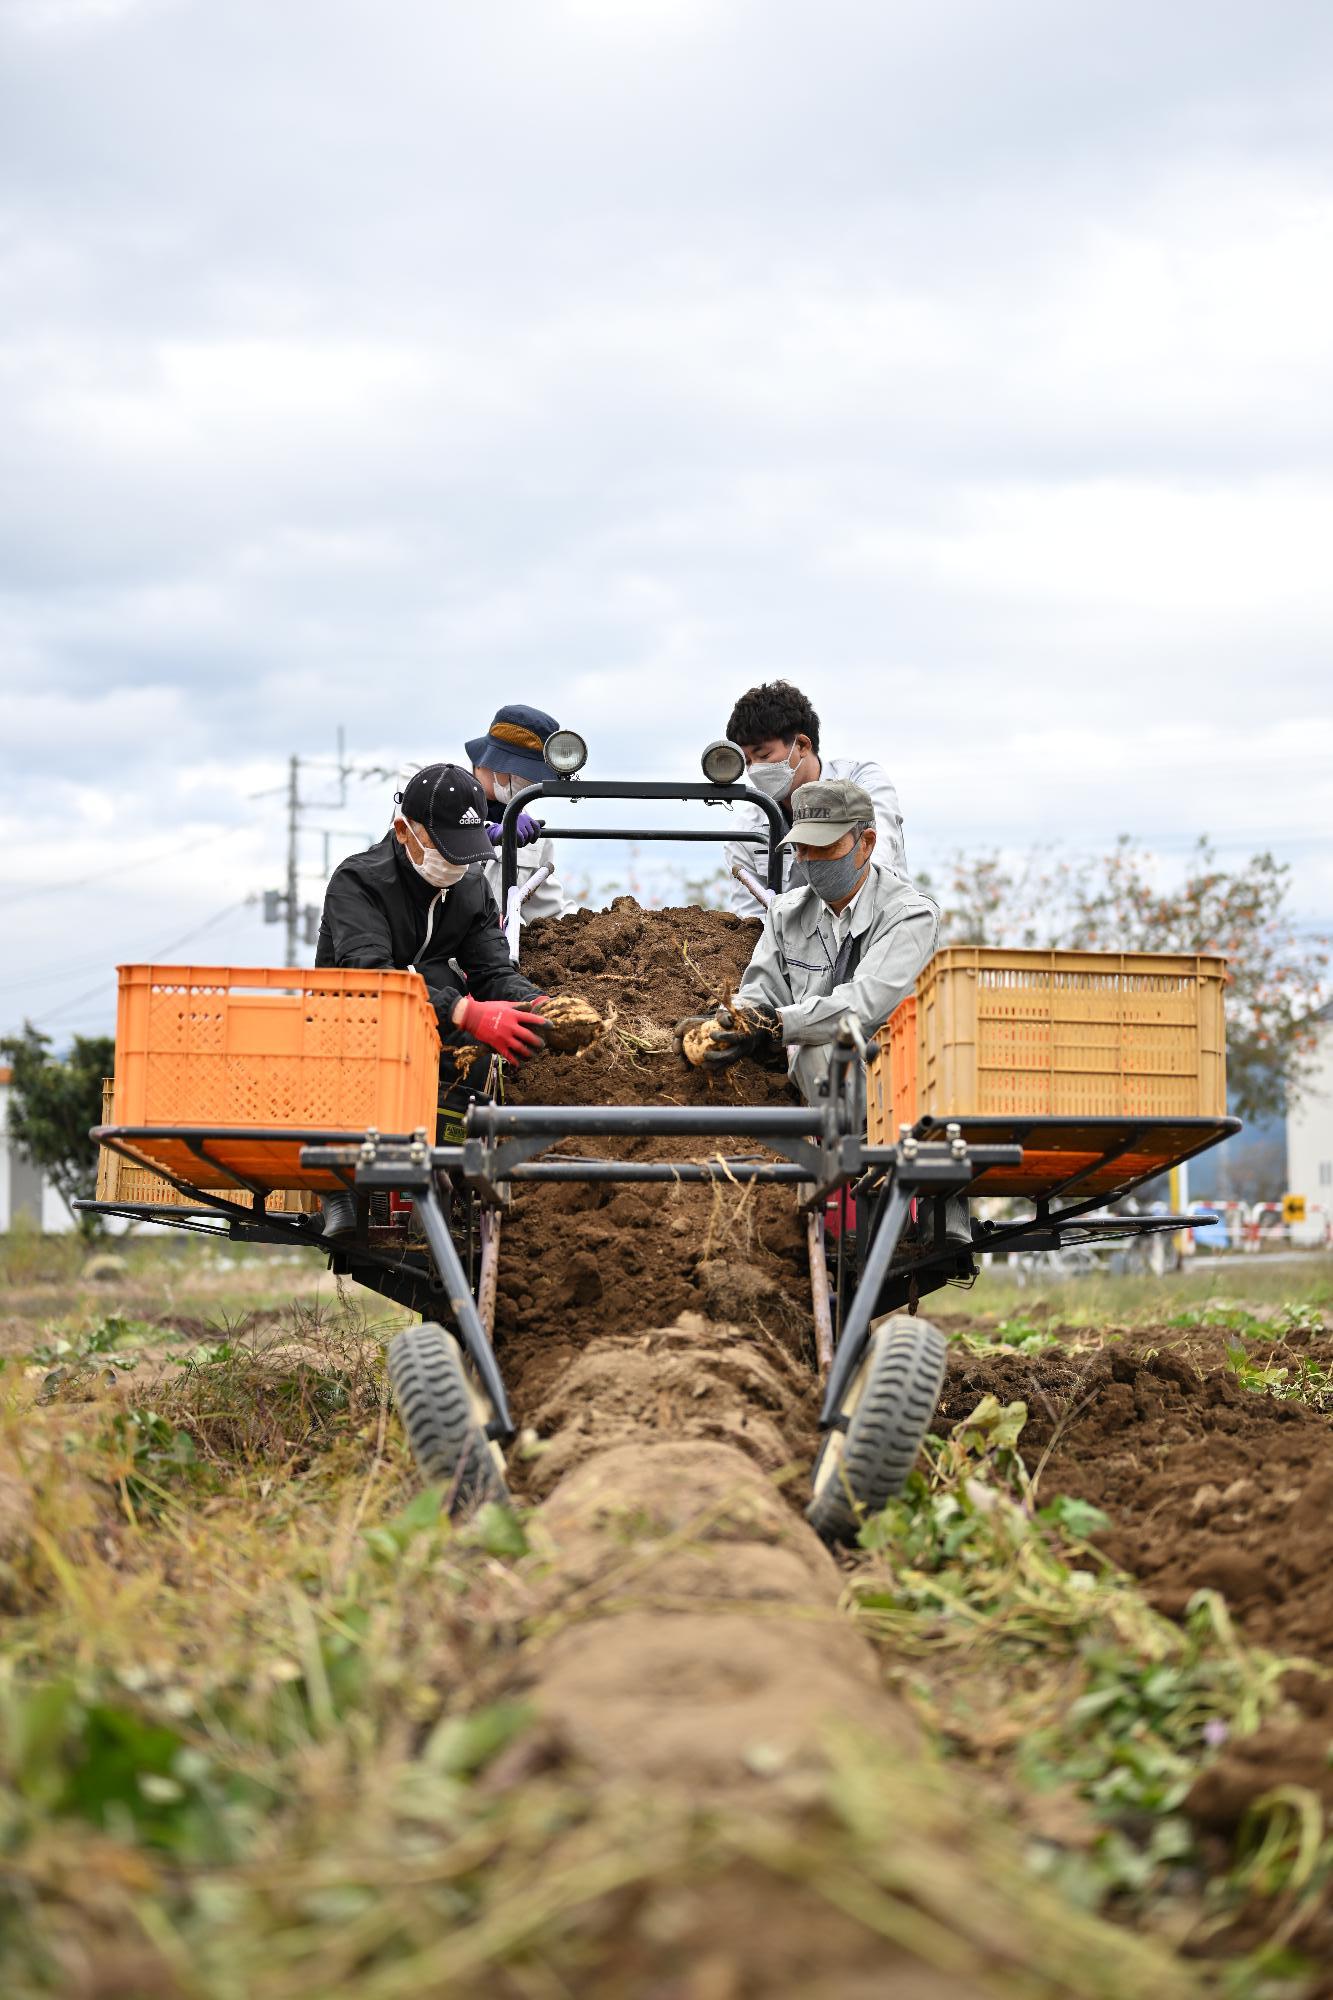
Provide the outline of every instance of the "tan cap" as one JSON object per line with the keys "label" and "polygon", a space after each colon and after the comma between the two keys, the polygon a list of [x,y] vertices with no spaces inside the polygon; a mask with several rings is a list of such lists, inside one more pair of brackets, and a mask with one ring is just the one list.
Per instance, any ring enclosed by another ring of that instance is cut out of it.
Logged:
{"label": "tan cap", "polygon": [[863,788],[846,779],[821,779],[801,785],[791,795],[793,826],[782,845],[798,843],[814,846],[834,845],[855,827],[875,825],[874,801]]}

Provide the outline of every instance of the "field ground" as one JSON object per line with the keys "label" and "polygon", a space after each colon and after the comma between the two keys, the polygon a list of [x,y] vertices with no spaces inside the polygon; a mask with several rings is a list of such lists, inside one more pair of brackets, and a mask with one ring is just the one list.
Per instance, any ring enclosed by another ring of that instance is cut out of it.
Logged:
{"label": "field ground", "polygon": [[401,1318],[354,1289],[341,1298],[318,1264],[195,1244],[130,1243],[88,1280],[78,1246],[12,1241],[1,1249],[0,1591],[7,1637],[0,1691],[0,1957],[6,1994],[280,2000],[300,1994],[650,1994],[700,2000],[783,1993],[927,1995],[1316,1994],[1330,1986],[1327,1670],[1333,1659],[1325,1528],[1333,1492],[1333,1262],[1193,1270],[1173,1280],[1100,1279],[1020,1291],[998,1276],[944,1299],[954,1363],[930,1464],[838,1567],[814,1545],[774,1478],[715,1439],[563,1456],[555,1489],[530,1438],[534,1506],[489,1510],[457,1532],[416,1488],[385,1399],[381,1344]]}
{"label": "field ground", "polygon": [[[936,1427],[904,1492],[835,1560],[802,1519],[819,1409],[804,1227],[781,1187],[550,1184],[520,1188],[503,1226],[495,1341],[521,1434],[507,1464],[514,1501],[452,1528],[439,1490],[420,1492],[387,1399],[383,1345],[403,1317],[320,1274],[319,1260],[132,1242],[85,1268],[80,1247],[10,1239],[0,1257],[0,1990],[8,2000],[292,2000],[484,1995],[493,2000],[1066,2000],[1310,2000],[1333,1993],[1332,1685],[1333,1275],[1329,1260],[1021,1290],[998,1274],[927,1301],[951,1339]],[[505,1081],[515,1102],[734,1106],[785,1100],[786,1078],[747,1063],[714,1078],[674,1058],[668,1024],[737,985],[755,930],[719,911],[645,912],[628,899],[526,933],[524,966],[546,991],[583,993],[611,1024],[582,1055],[547,1053]],[[666,1159],[689,1157],[693,1141],[632,1141]]]}

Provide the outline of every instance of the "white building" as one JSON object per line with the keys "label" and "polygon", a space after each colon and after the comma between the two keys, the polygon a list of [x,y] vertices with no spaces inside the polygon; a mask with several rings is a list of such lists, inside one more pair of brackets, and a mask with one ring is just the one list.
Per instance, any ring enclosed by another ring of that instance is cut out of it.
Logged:
{"label": "white building", "polygon": [[23,1216],[47,1232],[60,1232],[74,1228],[74,1219],[55,1190],[12,1139],[9,1130],[9,1106],[12,1089],[12,1070],[0,1065],[0,1234],[8,1233]]}
{"label": "white building", "polygon": [[1290,1193],[1304,1197],[1308,1214],[1317,1209],[1333,1216],[1333,1003],[1329,1003],[1311,1019],[1316,1042],[1308,1085],[1287,1118],[1287,1186]]}

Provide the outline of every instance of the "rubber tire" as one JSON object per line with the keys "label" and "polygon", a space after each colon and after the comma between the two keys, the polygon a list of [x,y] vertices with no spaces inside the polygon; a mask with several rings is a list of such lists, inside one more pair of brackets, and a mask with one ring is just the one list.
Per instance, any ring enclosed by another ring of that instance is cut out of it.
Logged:
{"label": "rubber tire", "polygon": [[877,1511],[904,1489],[934,1416],[944,1384],[947,1354],[946,1337],[929,1321],[902,1316],[892,1318],[874,1330],[864,1359],[845,1396],[841,1412],[849,1418],[846,1431],[829,1431],[813,1468],[814,1493],[805,1517],[827,1543],[853,1541],[865,1516]]}
{"label": "rubber tire", "polygon": [[487,1501],[509,1501],[500,1448],[485,1434],[490,1415],[489,1404],[465,1367],[458,1340],[438,1324],[426,1323],[399,1332],[388,1344],[387,1367],[394,1400],[418,1469],[426,1483],[445,1485],[447,1510],[452,1517],[465,1514]]}

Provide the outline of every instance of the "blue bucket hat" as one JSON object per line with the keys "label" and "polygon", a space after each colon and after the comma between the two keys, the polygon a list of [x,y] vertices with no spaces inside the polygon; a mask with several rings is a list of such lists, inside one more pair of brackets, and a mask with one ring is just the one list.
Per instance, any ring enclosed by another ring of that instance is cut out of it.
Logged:
{"label": "blue bucket hat", "polygon": [[544,760],[543,751],[546,740],[560,728],[554,717],[533,707],[517,704],[503,707],[497,711],[487,734],[467,742],[464,747],[473,766],[519,775],[532,782],[553,781],[559,776]]}

